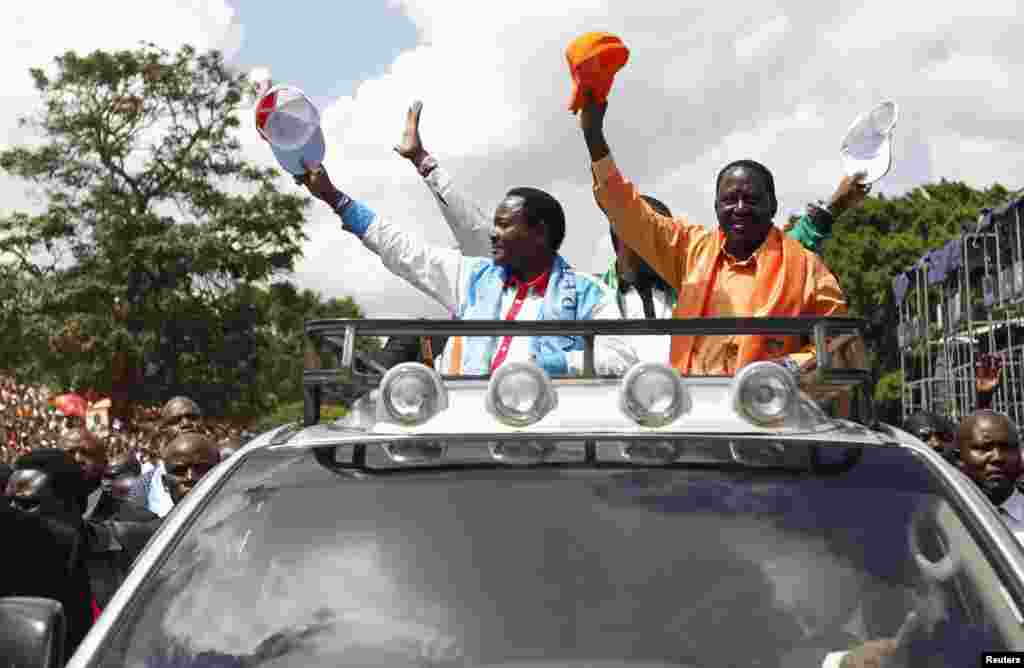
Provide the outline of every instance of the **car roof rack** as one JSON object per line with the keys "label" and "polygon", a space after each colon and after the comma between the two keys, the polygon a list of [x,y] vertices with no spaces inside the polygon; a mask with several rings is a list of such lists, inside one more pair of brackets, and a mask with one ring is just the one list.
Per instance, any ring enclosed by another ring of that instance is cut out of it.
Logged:
{"label": "car roof rack", "polygon": [[[584,344],[583,378],[595,378],[594,342],[597,335],[628,337],[647,335],[698,336],[801,336],[813,341],[817,356],[817,366],[811,381],[815,386],[861,387],[861,410],[866,410],[872,421],[874,413],[867,388],[873,384],[873,375],[870,369],[837,368],[833,363],[833,351],[867,331],[869,323],[861,318],[804,316],[800,317],[733,317],[677,319],[565,320],[517,321],[493,320],[355,319],[319,319],[306,322],[303,379],[304,401],[304,425],[319,423],[321,402],[325,399],[348,402],[378,386],[386,370],[369,356],[356,350],[356,338],[360,336],[580,336]],[[482,380],[490,376],[445,376],[444,381]],[[334,357],[334,365],[324,365],[324,357]]]}

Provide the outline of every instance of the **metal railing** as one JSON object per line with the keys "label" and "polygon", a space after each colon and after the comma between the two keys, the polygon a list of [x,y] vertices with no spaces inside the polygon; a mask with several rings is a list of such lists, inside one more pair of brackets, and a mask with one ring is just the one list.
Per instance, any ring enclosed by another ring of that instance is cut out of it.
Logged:
{"label": "metal railing", "polygon": [[[386,370],[355,348],[358,336],[569,336],[582,338],[584,355],[583,378],[598,378],[595,368],[595,340],[597,336],[761,336],[804,337],[815,345],[817,364],[810,377],[811,382],[820,386],[871,386],[874,374],[868,369],[837,368],[833,363],[833,353],[843,344],[862,336],[867,327],[866,320],[836,317],[810,317],[770,318],[718,318],[540,321],[468,320],[331,319],[306,322],[303,381],[306,425],[319,422],[320,408],[324,395],[349,396],[376,388]],[[489,376],[443,376],[448,381],[485,379]],[[336,358],[336,366],[323,367],[322,357],[325,353]],[[367,371],[356,368],[357,359]]]}
{"label": "metal railing", "polygon": [[937,264],[935,279],[929,280],[928,254],[905,273],[910,286],[899,304],[900,364],[902,372],[902,414],[904,418],[918,411],[929,411],[959,419],[974,411],[979,403],[974,381],[978,353],[997,353],[1005,359],[1002,380],[993,398],[993,407],[1017,422],[1024,420],[1024,345],[1021,338],[1024,328],[1024,228],[1021,221],[1024,199],[1019,194],[1007,204],[981,217],[975,231],[966,231],[958,236],[959,249],[956,266]]}

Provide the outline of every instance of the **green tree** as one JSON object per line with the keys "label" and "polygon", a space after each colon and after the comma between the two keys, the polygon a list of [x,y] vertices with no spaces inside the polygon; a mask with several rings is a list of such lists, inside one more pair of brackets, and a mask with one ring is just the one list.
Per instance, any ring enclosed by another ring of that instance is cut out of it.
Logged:
{"label": "green tree", "polygon": [[844,213],[836,222],[833,232],[834,241],[826,245],[824,257],[839,279],[850,303],[851,312],[862,316],[877,314],[891,299],[893,278],[919,260],[927,251],[941,246],[951,239],[961,234],[964,223],[974,223],[982,208],[995,206],[1008,198],[1010,191],[998,184],[984,190],[976,190],[963,183],[943,180],[938,183],[921,186],[897,198],[869,197],[863,207]]}
{"label": "green tree", "polygon": [[[242,288],[234,295],[233,301],[252,306],[257,314],[255,346],[256,352],[255,386],[263,395],[263,407],[268,408],[284,403],[301,403],[303,397],[302,384],[304,338],[304,325],[307,320],[330,318],[362,318],[362,312],[351,298],[326,298],[311,290],[298,288],[290,282],[277,282],[266,288]],[[377,340],[371,337],[361,337],[355,342],[358,351],[371,351],[379,348]]]}
{"label": "green tree", "polygon": [[1010,192],[998,183],[981,191],[962,183],[942,180],[913,189],[900,197],[888,198],[883,195],[868,198],[863,207],[846,212],[835,221],[832,241],[826,245],[824,259],[836,275],[849,301],[851,314],[873,321],[872,359],[881,381],[876,387],[876,399],[893,404],[900,396],[899,371],[900,365],[896,325],[898,317],[893,296],[893,278],[915,264],[927,251],[940,247],[964,231],[964,226],[974,224],[983,208],[995,207],[1009,198]]}
{"label": "green tree", "polygon": [[42,194],[46,205],[40,214],[16,213],[0,220],[0,256],[5,274],[32,288],[23,297],[2,307],[4,322],[18,325],[3,333],[0,366],[13,366],[67,384],[76,382],[110,389],[109,362],[114,351],[129,349],[134,355],[154,359],[162,372],[157,393],[166,396],[213,377],[220,391],[233,392],[229,368],[216,362],[225,309],[222,301],[240,285],[255,284],[292,269],[301,252],[303,215],[308,199],[277,190],[276,171],[246,164],[237,137],[243,104],[254,91],[244,74],[229,71],[217,51],[200,54],[186,46],[173,53],[145,43],[137,49],[81,56],[71,51],[55,59],[53,68],[30,70],[44,107],[21,123],[39,133],[43,142],[0,151],[0,168],[28,182]]}

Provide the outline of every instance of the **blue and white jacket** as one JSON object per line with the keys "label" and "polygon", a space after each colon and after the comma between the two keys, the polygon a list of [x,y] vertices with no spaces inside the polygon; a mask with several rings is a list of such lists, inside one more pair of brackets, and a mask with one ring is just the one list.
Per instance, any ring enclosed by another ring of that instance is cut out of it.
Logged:
{"label": "blue and white jacket", "polygon": [[[441,164],[437,164],[424,179],[456,241],[456,248],[466,255],[483,256],[489,253],[493,222],[480,205],[465,193]],[[615,365],[624,364],[628,366],[641,360],[651,362],[669,363],[671,336],[644,335],[631,337],[597,337],[595,351],[599,370],[614,371],[618,375],[626,371]],[[594,276],[616,304],[617,310],[602,310],[597,319],[631,318],[640,319],[646,318],[641,299],[635,288],[621,294],[617,284],[607,280],[607,274]],[[658,318],[673,318],[674,299],[656,290],[653,296]]]}
{"label": "blue and white jacket", "polygon": [[[494,264],[490,258],[464,256],[459,249],[426,246],[404,232],[361,202],[354,201],[345,210],[342,217],[345,228],[360,238],[366,248],[375,253],[389,270],[438,302],[458,319],[500,320],[507,275],[505,268]],[[575,272],[562,257],[555,257],[539,318],[575,320],[619,317],[613,295],[592,276]],[[581,337],[549,336],[529,338],[530,357],[549,374],[579,374],[583,365],[583,342]],[[468,375],[484,375],[489,373],[492,358],[498,344],[498,337],[467,337],[462,350],[461,373]],[[614,347],[598,343],[595,352],[596,371],[602,375],[617,375],[625,372],[636,360]],[[450,339],[444,357],[450,355],[454,339]]]}

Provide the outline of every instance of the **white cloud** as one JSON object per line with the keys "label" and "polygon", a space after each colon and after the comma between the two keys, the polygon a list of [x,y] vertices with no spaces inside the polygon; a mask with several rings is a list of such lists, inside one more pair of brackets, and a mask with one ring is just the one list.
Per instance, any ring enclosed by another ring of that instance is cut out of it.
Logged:
{"label": "white cloud", "polygon": [[[853,117],[882,100],[895,99],[903,111],[897,136],[897,166],[875,189],[894,195],[925,181],[947,176],[983,186],[997,180],[1014,187],[1024,179],[1018,124],[1023,101],[1009,93],[1010,83],[1023,77],[1024,58],[1012,39],[1024,26],[1014,2],[988,0],[972,3],[897,3],[879,0],[818,5],[786,0],[747,7],[739,17],[731,6],[702,3],[627,2],[519,3],[515,12],[497,12],[487,3],[408,0],[399,4],[418,26],[422,44],[398,57],[389,71],[324,111],[329,160],[336,181],[423,239],[446,244],[452,239],[411,167],[388,152],[400,136],[405,108],[415,98],[424,99],[423,134],[426,145],[485,207],[493,206],[507,187],[526,184],[548,189],[562,201],[569,222],[564,254],[580,269],[598,271],[607,266],[607,226],[591,199],[587,153],[574,119],[565,109],[570,90],[563,49],[584,28],[619,33],[631,50],[630,61],[616,79],[606,125],[609,141],[624,172],[641,187],[699,223],[713,224],[713,177],[728,160],[751,157],[774,169],[782,213],[829,195],[840,177],[839,144]],[[411,288],[399,286],[373,258],[335,229],[327,241],[315,239],[299,273],[323,290],[353,294],[372,313],[395,313],[395,303],[423,303]],[[320,230],[330,214],[319,212],[314,230]]]}
{"label": "white cloud", "polygon": [[749,34],[736,40],[736,54],[739,61],[745,64],[751,64],[761,56],[765,50],[772,50],[776,48],[789,31],[791,25],[787,16],[781,14],[765,23],[759,25]]}
{"label": "white cloud", "polygon": [[[242,30],[233,9],[223,0],[183,0],[179,2],[153,2],[142,4],[125,0],[102,0],[90,3],[82,3],[65,0],[61,2],[21,3],[6,10],[11,34],[18,37],[0,44],[0,75],[6,84],[3,111],[0,115],[0,148],[33,141],[28,129],[19,126],[18,119],[39,109],[40,103],[29,74],[29,68],[51,66],[54,58],[68,51],[86,54],[98,49],[133,49],[145,40],[172,50],[187,42],[201,50],[219,47],[229,58],[241,44]],[[33,197],[23,182],[0,176],[0,214],[16,210],[37,210],[41,201]]]}
{"label": "white cloud", "polygon": [[[581,270],[602,271],[608,259],[607,225],[592,201],[587,154],[574,117],[565,110],[571,89],[563,50],[584,28],[620,34],[632,52],[612,91],[606,133],[622,169],[640,188],[700,222],[713,225],[713,176],[729,160],[751,157],[774,170],[782,213],[801,208],[808,201],[827,198],[840,176],[838,149],[848,125],[857,114],[888,98],[901,104],[895,169],[875,189],[892,195],[943,175],[983,187],[996,180],[1014,188],[1024,181],[1019,125],[1024,99],[1011,93],[1012,82],[1024,79],[1024,52],[1017,47],[1024,23],[1013,0],[981,0],[971,3],[862,0],[852,3],[811,3],[781,0],[743,7],[702,2],[533,0],[517,3],[512,11],[496,11],[493,4],[466,0],[407,0],[397,3],[417,25],[421,43],[398,56],[385,73],[321,109],[328,145],[326,162],[336,183],[429,243],[451,244],[452,239],[419,177],[390,148],[400,138],[406,107],[415,98],[424,100],[423,134],[426,145],[485,208],[492,208],[509,186],[532,185],[549,190],[563,202],[569,225],[563,254]],[[61,50],[133,45],[139,39],[190,41],[199,45],[235,45],[245,19],[213,0],[182,9],[170,4],[142,12],[128,2],[71,10],[59,24],[42,20],[49,7],[26,11],[18,41],[7,43],[3,66],[16,94],[28,93],[26,67],[44,62]],[[335,295],[350,294],[371,313],[440,314],[441,310],[389,273],[318,203],[311,211],[307,231],[311,238],[297,276],[303,284]],[[243,136],[249,157],[272,166],[273,157],[246,120]],[[5,115],[0,124],[9,141],[18,135]],[[334,59],[325,56],[317,61],[329,68]],[[272,69],[273,51],[262,59]],[[282,176],[283,188],[296,187]]]}
{"label": "white cloud", "polygon": [[173,48],[186,41],[199,48],[221,48],[228,57],[237,49],[241,38],[240,26],[236,23],[234,11],[224,0],[183,0],[179,2],[153,2],[142,4],[128,0],[102,0],[90,3],[66,1],[59,2],[20,3],[6,11],[18,38],[1,46],[0,70],[9,95],[14,90],[25,92],[32,90],[27,68],[48,64],[57,55],[69,50],[85,53],[98,49],[134,48],[141,41],[149,41]]}

